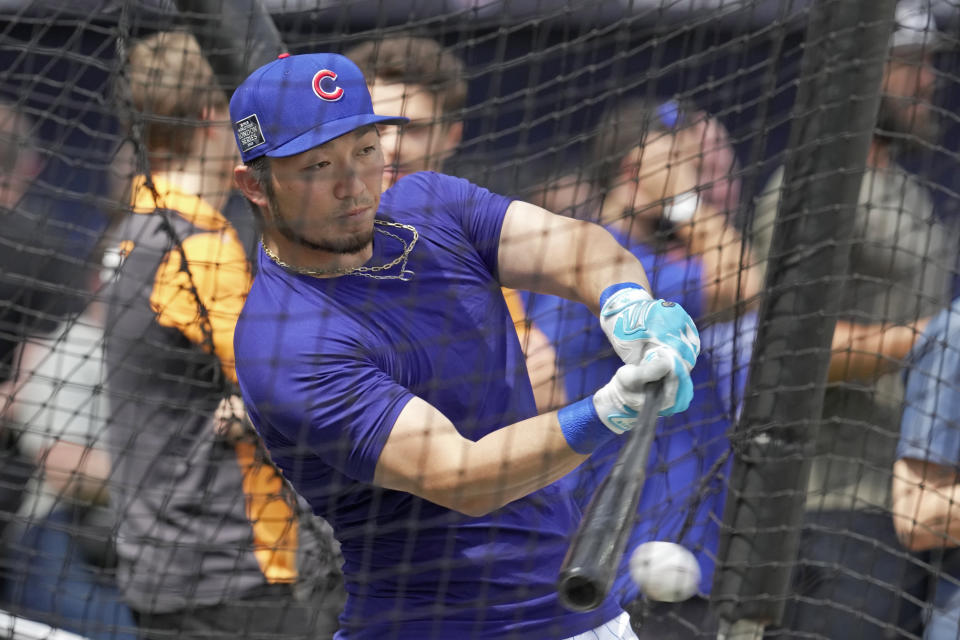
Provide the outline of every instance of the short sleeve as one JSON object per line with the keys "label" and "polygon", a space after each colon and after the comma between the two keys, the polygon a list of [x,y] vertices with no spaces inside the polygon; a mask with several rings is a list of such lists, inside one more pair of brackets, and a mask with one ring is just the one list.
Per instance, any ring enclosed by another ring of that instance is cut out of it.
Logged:
{"label": "short sleeve", "polygon": [[498,254],[501,230],[506,212],[512,199],[493,193],[466,180],[444,176],[444,188],[449,190],[450,200],[454,208],[452,212],[459,221],[464,233],[476,249],[491,274],[497,274]]}
{"label": "short sleeve", "polygon": [[897,451],[898,458],[911,458],[951,467],[960,466],[960,316],[948,310],[932,321],[925,340],[920,346],[906,378],[905,406],[901,424],[901,435]]}
{"label": "short sleeve", "polygon": [[274,401],[255,400],[259,413],[266,416],[277,430],[298,448],[306,448],[328,465],[349,477],[360,482],[372,482],[378,459],[391,430],[404,406],[412,397],[412,393],[394,381],[368,358],[325,347],[321,354],[305,357],[302,362],[278,368],[274,383]]}

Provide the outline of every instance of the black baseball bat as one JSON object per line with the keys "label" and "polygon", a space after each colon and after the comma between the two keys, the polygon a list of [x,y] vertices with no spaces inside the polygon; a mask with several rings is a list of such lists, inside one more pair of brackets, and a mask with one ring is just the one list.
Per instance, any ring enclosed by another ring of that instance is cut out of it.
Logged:
{"label": "black baseball bat", "polygon": [[196,38],[222,86],[228,95],[254,70],[274,59],[287,49],[273,20],[259,0],[174,0],[184,22]]}
{"label": "black baseball bat", "polygon": [[561,566],[558,583],[558,593],[562,604],[572,611],[592,611],[601,605],[609,593],[635,520],[637,507],[646,477],[646,465],[654,435],[663,389],[662,381],[648,384],[644,391],[646,398],[636,427],[630,431],[613,467],[594,494]]}

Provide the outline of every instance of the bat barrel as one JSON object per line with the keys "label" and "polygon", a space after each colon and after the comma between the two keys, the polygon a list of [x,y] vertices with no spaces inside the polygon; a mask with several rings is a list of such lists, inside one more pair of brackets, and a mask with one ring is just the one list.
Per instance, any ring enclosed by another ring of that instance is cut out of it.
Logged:
{"label": "bat barrel", "polygon": [[582,612],[596,610],[606,599],[617,573],[635,518],[636,510],[645,480],[645,469],[655,430],[655,425],[663,384],[655,383],[647,386],[645,403],[636,427],[628,433],[612,470],[594,494],[561,567],[558,580],[558,595],[562,604],[570,610]]}
{"label": "bat barrel", "polygon": [[562,604],[570,610],[585,612],[595,610],[604,601],[606,590],[601,586],[602,577],[584,575],[574,570],[570,570],[561,574],[560,583],[558,590]]}
{"label": "bat barrel", "polygon": [[561,568],[558,586],[558,592],[563,605],[574,611],[591,611],[600,606],[609,592],[626,545],[633,522],[643,478],[638,481],[635,463],[625,464],[621,461],[625,447],[618,458],[617,463],[592,500]]}

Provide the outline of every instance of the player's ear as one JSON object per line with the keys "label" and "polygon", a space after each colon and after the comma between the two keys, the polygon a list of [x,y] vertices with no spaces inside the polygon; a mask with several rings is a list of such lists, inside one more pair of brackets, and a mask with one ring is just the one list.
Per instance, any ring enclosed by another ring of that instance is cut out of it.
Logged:
{"label": "player's ear", "polygon": [[237,187],[247,199],[263,209],[267,206],[267,197],[263,186],[254,174],[250,167],[244,164],[238,164],[234,169],[234,179]]}

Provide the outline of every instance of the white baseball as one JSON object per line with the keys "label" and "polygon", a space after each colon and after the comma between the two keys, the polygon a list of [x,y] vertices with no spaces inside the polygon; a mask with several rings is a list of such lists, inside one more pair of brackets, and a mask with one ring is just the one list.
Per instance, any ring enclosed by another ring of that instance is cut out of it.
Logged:
{"label": "white baseball", "polygon": [[699,564],[694,556],[690,551],[678,544],[661,541],[652,541],[640,545],[632,553],[629,564],[631,577],[645,595],[652,600],[664,602],[678,602],[688,599],[697,593],[701,575]]}

